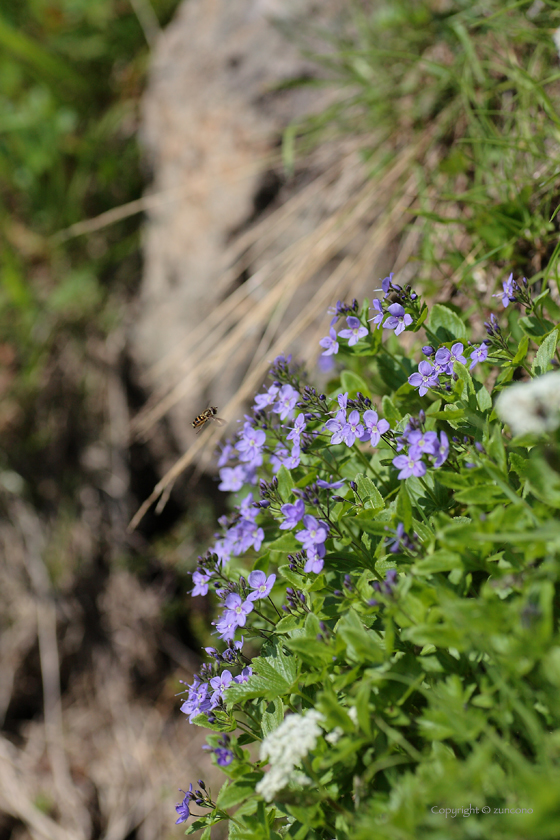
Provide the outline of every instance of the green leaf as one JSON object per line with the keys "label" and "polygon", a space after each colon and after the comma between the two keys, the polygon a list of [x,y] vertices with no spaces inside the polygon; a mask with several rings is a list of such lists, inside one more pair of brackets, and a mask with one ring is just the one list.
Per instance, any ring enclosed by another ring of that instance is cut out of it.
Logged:
{"label": "green leaf", "polygon": [[436,336],[441,343],[456,341],[462,341],[466,342],[468,338],[467,328],[457,314],[447,307],[441,304],[434,304],[431,309],[430,315],[427,321],[427,326],[432,333]]}
{"label": "green leaf", "polygon": [[194,833],[202,829],[210,828],[225,819],[225,817],[214,812],[213,812],[197,819],[185,829],[184,834],[189,835]]}
{"label": "green leaf", "polygon": [[216,802],[217,807],[224,810],[233,807],[246,799],[255,793],[255,787],[262,777],[262,773],[253,772],[245,775],[235,782],[224,784],[221,789]]}
{"label": "green leaf", "polygon": [[463,565],[460,554],[445,550],[440,550],[424,559],[419,561],[414,564],[414,571],[421,575],[450,571],[453,569],[463,569]]}
{"label": "green leaf", "polygon": [[290,472],[283,464],[278,471],[277,475],[278,483],[278,490],[281,498],[284,503],[288,503],[291,497],[291,493],[294,483]]}
{"label": "green leaf", "polygon": [[[529,458],[523,466],[525,476],[528,481],[532,493],[547,504],[557,509],[560,508],[560,476],[547,462],[540,451],[533,449]],[[518,461],[515,466],[520,466]]]}
{"label": "green leaf", "polygon": [[493,504],[499,499],[504,502],[504,495],[502,489],[496,484],[479,484],[455,493],[455,500],[464,504]]}
{"label": "green leaf", "polygon": [[402,415],[395,406],[389,395],[384,395],[382,399],[382,410],[384,418],[390,423],[391,427],[395,426],[402,419]]}
{"label": "green leaf", "polygon": [[547,320],[538,319],[534,316],[521,317],[517,322],[523,331],[529,338],[538,339],[549,334],[556,327],[553,323]]}
{"label": "green leaf", "polygon": [[276,551],[290,553],[299,549],[302,546],[296,540],[294,535],[290,532],[284,534],[272,542],[266,545],[266,549],[269,551]]}
{"label": "green leaf", "polygon": [[341,374],[341,384],[344,392],[348,391],[351,398],[359,391],[366,396],[370,391],[369,387],[362,377],[350,370],[344,370]]}
{"label": "green leaf", "polygon": [[397,500],[397,507],[396,512],[398,521],[403,523],[406,532],[410,531],[412,527],[412,507],[410,497],[405,483],[402,481]]}
{"label": "green leaf", "polygon": [[514,357],[511,362],[511,366],[517,366],[523,361],[527,354],[529,342],[529,339],[527,335],[523,335],[520,342],[516,353]]}
{"label": "green leaf", "polygon": [[353,608],[350,608],[340,620],[336,628],[337,633],[347,646],[347,655],[351,661],[370,664],[384,661],[384,652],[381,640],[372,630],[366,630],[361,620]]}
{"label": "green leaf", "polygon": [[531,371],[533,375],[538,376],[546,373],[549,365],[556,351],[558,340],[558,329],[556,329],[545,338],[539,348],[533,361]]}
{"label": "green leaf", "polygon": [[286,654],[282,643],[275,639],[262,645],[264,654],[252,660],[253,673],[245,684],[230,684],[224,694],[226,704],[231,705],[251,698],[262,697],[271,700],[289,693],[296,679],[298,671],[298,660],[296,656]]}
{"label": "green leaf", "polygon": [[477,382],[475,386],[476,393],[478,405],[481,411],[486,411],[492,409],[492,400],[490,395],[488,391],[482,383]]}
{"label": "green leaf", "polygon": [[412,332],[417,332],[424,323],[425,322],[429,312],[428,306],[424,302],[419,316],[412,328]]}
{"label": "green leaf", "polygon": [[369,478],[362,474],[358,474],[356,477],[356,481],[358,489],[358,494],[368,509],[380,510],[385,507],[385,503],[381,494],[377,488]]}
{"label": "green leaf", "polygon": [[263,700],[260,705],[261,709],[261,724],[262,732],[265,737],[277,728],[283,720],[284,716],[284,707],[281,698],[277,698],[272,701]]}

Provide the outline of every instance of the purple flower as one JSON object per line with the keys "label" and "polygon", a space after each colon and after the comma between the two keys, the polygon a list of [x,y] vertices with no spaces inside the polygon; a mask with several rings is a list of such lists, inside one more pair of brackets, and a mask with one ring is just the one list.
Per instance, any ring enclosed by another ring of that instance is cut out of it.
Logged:
{"label": "purple flower", "polygon": [[248,595],[248,601],[253,601],[267,597],[272,589],[277,576],[273,573],[267,578],[264,572],[259,570],[255,570],[248,575],[248,584],[254,591]]}
{"label": "purple flower", "polygon": [[419,430],[413,430],[408,436],[408,441],[410,445],[410,457],[416,460],[420,459],[423,454],[435,455],[437,451],[438,441],[437,434],[431,430],[423,433]]}
{"label": "purple flower", "polygon": [[223,767],[227,767],[233,760],[234,755],[232,751],[226,748],[222,747],[218,747],[213,750],[218,766]]}
{"label": "purple flower", "polygon": [[343,438],[343,431],[346,425],[346,411],[342,409],[337,413],[336,418],[328,420],[325,425],[324,428],[333,433],[331,439],[331,444],[338,444],[342,442]]}
{"label": "purple flower", "polygon": [[488,348],[486,344],[482,343],[478,348],[474,350],[470,357],[471,363],[468,370],[472,370],[478,362],[484,362],[488,355]]}
{"label": "purple flower", "polygon": [[426,361],[421,361],[419,365],[419,370],[408,377],[408,383],[414,387],[419,387],[419,395],[421,396],[425,395],[430,387],[436,387],[439,383],[437,373],[430,363]]}
{"label": "purple flower", "polygon": [[192,794],[192,782],[187,793],[181,789],[178,789],[185,794],[185,795],[181,803],[177,804],[175,807],[176,811],[179,816],[175,824],[180,824],[186,821],[190,817],[189,802],[194,798],[194,794]]}
{"label": "purple flower", "polygon": [[[343,486],[345,482],[345,479],[340,480],[332,483],[330,483],[322,479],[317,479],[317,484],[320,488],[327,489],[337,489]],[[332,476],[329,477],[332,478]]]}
{"label": "purple flower", "polygon": [[241,489],[245,480],[245,468],[240,464],[232,468],[228,467],[222,468],[219,473],[221,482],[218,486],[218,489],[224,492],[235,492]]}
{"label": "purple flower", "polygon": [[518,288],[516,281],[513,280],[513,275],[512,272],[507,280],[502,281],[503,291],[492,295],[494,297],[501,297],[503,306],[505,307],[509,306],[509,302],[515,302],[515,293]]}
{"label": "purple flower", "polygon": [[300,395],[291,385],[285,384],[281,389],[278,395],[278,401],[272,406],[272,411],[279,414],[281,420],[284,420],[293,410]]}
{"label": "purple flower", "polygon": [[192,575],[192,580],[195,585],[190,594],[194,597],[200,595],[205,596],[208,591],[208,583],[212,574],[207,571],[203,572],[196,570]]}
{"label": "purple flower", "polygon": [[[394,569],[389,569],[386,573],[385,580],[381,583],[375,580],[372,584],[373,589],[378,593],[382,593],[389,597],[393,595],[393,589],[398,579],[398,572]],[[402,538],[403,544],[407,541],[412,542],[404,532],[404,527],[401,522],[397,527],[395,534],[397,534],[397,542]],[[373,605],[378,604],[375,600]],[[389,549],[393,551],[395,549]]]}
{"label": "purple flower", "polygon": [[363,442],[370,440],[373,447],[377,446],[383,433],[384,435],[390,428],[388,421],[384,419],[378,419],[378,415],[376,411],[372,410],[365,410],[363,417],[363,422],[366,430],[360,439]]}
{"label": "purple flower", "polygon": [[466,365],[467,361],[463,354],[463,344],[459,342],[452,345],[450,353],[449,363],[450,367],[450,375],[453,371],[453,363],[456,361],[462,364]]}
{"label": "purple flower", "polygon": [[390,329],[395,330],[395,335],[398,335],[404,331],[406,327],[413,323],[413,319],[409,314],[405,314],[405,311],[402,305],[396,303],[389,306],[388,309],[390,316],[383,325],[383,329]]}
{"label": "purple flower", "polygon": [[265,432],[259,429],[254,429],[249,423],[245,423],[239,439],[236,445],[236,449],[240,452],[240,461],[249,462],[254,466],[260,466],[262,463],[262,448],[266,440],[266,436]]}
{"label": "purple flower", "polygon": [[441,373],[450,374],[452,373],[452,365],[449,369],[449,364],[451,353],[449,349],[443,347],[438,349],[435,355],[434,363],[434,370],[437,376]]}
{"label": "purple flower", "polygon": [[215,625],[220,638],[226,641],[233,640],[237,626],[238,628],[237,616],[232,612],[228,611]]}
{"label": "purple flower", "polygon": [[392,553],[397,553],[401,551],[401,544],[403,543],[403,539],[406,535],[405,532],[404,525],[401,521],[397,526],[395,533],[395,539],[388,541],[387,545],[387,549]]}
{"label": "purple flower", "polygon": [[370,319],[368,319],[369,322],[373,322],[375,324],[375,328],[378,329],[381,327],[381,323],[384,317],[385,313],[379,300],[375,299],[372,302],[372,307],[369,307],[376,311],[376,314]]}
{"label": "purple flower", "polygon": [[338,403],[340,407],[340,408],[345,410],[347,409],[348,399],[348,392],[343,393],[345,394],[339,394],[337,398]]}
{"label": "purple flower", "polygon": [[349,329],[345,329],[339,332],[339,336],[348,340],[348,345],[351,346],[355,345],[359,340],[361,338],[368,334],[367,328],[362,326],[359,319],[354,316],[348,316],[346,320]]}
{"label": "purple flower", "polygon": [[440,467],[446,460],[448,456],[449,452],[449,443],[448,438],[445,432],[441,430],[439,441],[434,454],[436,458],[433,465],[436,468]]}
{"label": "purple flower", "polygon": [[426,471],[426,466],[422,461],[415,459],[409,454],[403,454],[395,457],[392,462],[395,467],[399,469],[398,479],[405,479],[411,476],[422,477]]}
{"label": "purple flower", "polygon": [[[308,559],[307,560],[304,567],[304,573],[310,573],[318,574],[322,571],[324,564],[324,560],[320,552],[313,552],[308,549],[307,552]],[[324,557],[324,551],[323,554]]]}
{"label": "purple flower", "polygon": [[238,684],[244,684],[248,682],[249,678],[252,674],[252,669],[249,665],[242,670],[241,674],[234,678],[234,682]]}
{"label": "purple flower", "polygon": [[364,434],[364,428],[360,422],[360,416],[358,410],[353,410],[350,414],[347,421],[342,430],[342,436],[344,441],[348,447],[352,446],[357,438],[361,438]]}
{"label": "purple flower", "polygon": [[392,285],[393,272],[381,281],[382,284],[380,289],[376,289],[373,291],[383,291],[385,297],[386,297]]}
{"label": "purple flower", "polygon": [[288,433],[287,438],[289,440],[294,440],[295,444],[299,446],[300,438],[301,434],[305,431],[306,426],[305,415],[300,413],[295,420],[293,429]]}
{"label": "purple flower", "polygon": [[222,448],[218,462],[218,467],[222,467],[227,463],[230,458],[234,448],[228,439],[225,444]]}
{"label": "purple flower", "polygon": [[255,399],[255,403],[253,407],[256,410],[261,410],[270,405],[275,401],[277,396],[280,389],[278,385],[271,385],[268,390],[264,394],[260,394],[256,395]]}
{"label": "purple flower", "polygon": [[223,698],[223,694],[226,689],[233,679],[231,672],[228,670],[224,670],[221,675],[215,677],[210,680],[210,684],[214,691],[211,698],[212,702],[217,704],[218,700]]}
{"label": "purple flower", "polygon": [[192,723],[195,717],[210,710],[211,708],[211,702],[208,696],[208,683],[202,683],[199,677],[195,675],[195,679],[192,686],[189,685],[188,696],[181,706],[180,711],[189,716],[189,723]]}
{"label": "purple flower", "polygon": [[324,543],[328,535],[327,527],[322,523],[318,522],[316,518],[310,515],[306,515],[302,518],[305,529],[296,533],[296,539],[303,543],[303,547],[306,549],[318,544]]}
{"label": "purple flower", "polygon": [[279,527],[281,530],[285,530],[294,528],[302,518],[305,512],[305,506],[302,499],[298,499],[294,504],[286,504],[282,505],[281,510],[282,514],[286,517],[285,521],[281,523]]}
{"label": "purple flower", "polygon": [[322,373],[327,374],[331,373],[336,367],[335,361],[331,355],[327,357],[323,354],[318,357],[317,364],[318,370]]}
{"label": "purple flower", "polygon": [[238,594],[234,593],[231,593],[226,597],[225,606],[227,610],[226,616],[230,613],[235,616],[236,625],[241,627],[245,625],[246,621],[246,617],[253,609],[253,604],[247,599],[244,603]]}
{"label": "purple flower", "polygon": [[323,353],[320,355],[325,356],[329,356],[338,353],[339,345],[337,340],[337,334],[334,328],[331,326],[329,331],[329,335],[321,339],[319,343],[321,347],[325,348]]}

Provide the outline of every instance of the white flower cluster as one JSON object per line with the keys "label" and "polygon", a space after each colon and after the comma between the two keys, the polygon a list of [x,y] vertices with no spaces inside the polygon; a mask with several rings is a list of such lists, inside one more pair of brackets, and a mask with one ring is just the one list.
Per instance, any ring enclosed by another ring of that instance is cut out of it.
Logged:
{"label": "white flower cluster", "polygon": [[270,769],[256,787],[256,791],[267,801],[271,801],[276,793],[292,782],[299,784],[310,784],[310,780],[300,772],[294,772],[294,769],[300,762],[315,746],[319,737],[322,733],[319,723],[325,719],[319,711],[309,710],[302,715],[292,713],[286,717],[279,727],[267,736],[262,743],[260,749],[260,756],[261,760],[268,758],[270,763]]}
{"label": "white flower cluster", "polygon": [[501,419],[509,425],[514,435],[519,435],[531,432],[541,434],[556,429],[560,424],[560,371],[554,371],[527,382],[515,384],[500,393],[496,402],[496,411]]}

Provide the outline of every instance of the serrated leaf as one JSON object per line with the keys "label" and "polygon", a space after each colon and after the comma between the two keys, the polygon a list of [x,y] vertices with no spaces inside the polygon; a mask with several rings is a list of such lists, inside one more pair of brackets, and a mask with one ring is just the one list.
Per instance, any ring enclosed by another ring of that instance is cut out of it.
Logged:
{"label": "serrated leaf", "polygon": [[430,315],[427,321],[427,327],[438,339],[442,343],[454,341],[467,341],[468,335],[466,326],[456,313],[447,307],[441,304],[434,304],[431,309]]}
{"label": "serrated leaf", "polygon": [[267,653],[256,658],[252,662],[253,673],[245,684],[230,684],[224,694],[226,704],[241,703],[250,698],[263,697],[269,700],[273,700],[288,693],[296,679],[298,671],[298,660],[296,656],[285,653],[283,644],[277,640],[266,643],[262,649]]}
{"label": "serrated leaf", "polygon": [[547,372],[548,367],[556,351],[558,340],[558,329],[556,329],[543,340],[537,352],[532,365],[531,371],[533,375],[540,376]]}
{"label": "serrated leaf", "polygon": [[380,492],[371,480],[363,474],[358,474],[356,477],[356,481],[358,489],[358,493],[363,502],[367,502],[366,507],[369,509],[380,510],[385,507],[385,502]]}
{"label": "serrated leaf", "polygon": [[285,633],[290,632],[295,629],[300,627],[300,620],[296,616],[290,615],[285,615],[277,624],[275,630],[276,633]]}

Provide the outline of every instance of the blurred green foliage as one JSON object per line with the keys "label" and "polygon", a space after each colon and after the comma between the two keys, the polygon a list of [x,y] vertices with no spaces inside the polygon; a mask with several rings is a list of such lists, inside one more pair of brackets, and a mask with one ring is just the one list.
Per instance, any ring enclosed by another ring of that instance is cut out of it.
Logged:
{"label": "blurred green foliage", "polygon": [[[144,182],[136,134],[139,118],[139,104],[151,52],[130,0],[0,0],[0,395],[4,403],[0,415],[0,430],[22,458],[45,445],[44,434],[38,434],[33,419],[37,401],[48,386],[62,349],[71,345],[78,362],[85,352],[88,337],[102,337],[119,321],[119,303],[134,289],[140,275],[139,232],[141,217],[135,216],[96,232],[61,243],[53,235],[70,225],[140,197]],[[165,26],[178,4],[177,0],[150,0],[159,24]],[[4,455],[9,462],[15,452]]]}
{"label": "blurred green foliage", "polygon": [[372,139],[366,157],[382,147],[391,161],[391,150],[424,139],[431,140],[417,172],[424,201],[416,216],[423,222],[420,257],[426,292],[436,292],[444,280],[473,287],[473,273],[490,271],[492,281],[502,270],[560,284],[557,210],[560,200],[557,172],[557,151],[560,138],[560,67],[552,33],[560,26],[560,4],[555,0],[545,2],[489,0],[473,3],[469,0],[418,0],[382,0],[374,3],[354,2],[352,23],[343,34],[325,35],[331,43],[317,58],[343,93],[326,112],[292,125],[285,134],[284,157],[290,166],[295,155],[337,128]]}

